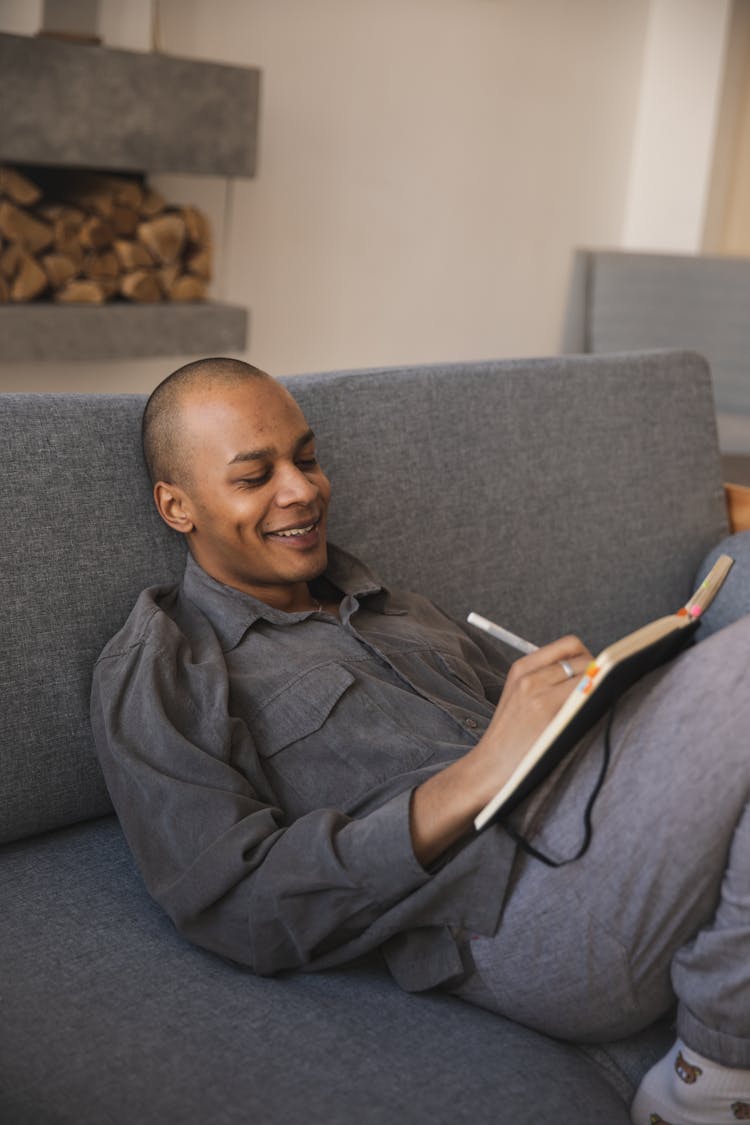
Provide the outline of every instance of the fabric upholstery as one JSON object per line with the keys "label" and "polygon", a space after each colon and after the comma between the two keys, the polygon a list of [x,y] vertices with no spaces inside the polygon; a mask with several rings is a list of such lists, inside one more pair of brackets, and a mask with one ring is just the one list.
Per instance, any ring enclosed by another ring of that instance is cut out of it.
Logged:
{"label": "fabric upholstery", "polygon": [[[625,1104],[641,1074],[663,1049],[664,1026],[627,1042],[582,1050],[553,1042],[446,995],[407,996],[399,990],[376,959],[333,973],[262,979],[185,943],[146,894],[109,806],[87,725],[89,680],[93,658],[122,623],[143,586],[176,580],[183,566],[183,545],[155,516],[138,444],[141,396],[1,395],[0,400],[0,636],[0,840],[12,841],[0,848],[0,1119],[18,1125],[292,1123],[484,1122],[628,1125]],[[318,375],[289,380],[319,438],[321,456],[335,486],[331,538],[369,559],[390,583],[417,587],[461,618],[472,608],[539,642],[573,627],[595,648],[685,599],[702,558],[727,532],[708,372],[704,361],[687,353],[481,363]]]}
{"label": "fabric upholstery", "polygon": [[8,701],[0,713],[0,841],[105,813],[111,808],[94,754],[88,719],[88,697],[92,664],[105,641],[122,624],[124,601],[131,602],[156,576],[180,573],[181,545],[164,533],[148,502],[148,482],[139,451],[138,420],[144,400],[135,396],[22,395],[0,395],[3,477],[0,489],[0,617],[3,646],[0,655],[0,697]]}
{"label": "fabric upholstery", "polygon": [[698,569],[695,585],[700,583],[721,554],[726,554],[736,560],[717,596],[705,614],[697,638],[701,640],[750,612],[750,530],[729,536],[715,547]]}
{"label": "fabric upholstery", "polygon": [[114,817],[4,847],[0,867],[0,947],[3,951],[2,1016],[0,1023],[0,1120],[17,1125],[76,1125],[105,1122],[109,1125],[195,1125],[239,1123],[341,1125],[360,1120],[370,1125],[505,1122],[521,1125],[553,1120],[557,1125],[628,1125],[625,1105],[590,1060],[574,1048],[557,1043],[445,995],[413,997],[401,992],[375,962],[320,975],[263,980],[185,943],[144,892]]}
{"label": "fabric upholstery", "polygon": [[574,629],[595,649],[674,606],[674,597],[688,594],[699,559],[727,530],[708,369],[696,355],[676,354],[572,357],[305,377],[292,386],[319,438],[323,463],[333,482],[331,538],[365,558],[387,580],[421,590],[459,618],[472,609],[539,643]]}
{"label": "fabric upholstery", "polygon": [[[421,590],[459,618],[475,610],[540,643],[573,629],[595,650],[652,617],[671,610],[687,595],[700,559],[727,531],[708,370],[700,358],[685,352],[476,363],[304,376],[287,381],[319,437],[320,456],[334,486],[330,538],[369,561],[385,581]],[[142,587],[178,578],[185,548],[155,515],[138,443],[143,396],[0,395],[3,477],[0,493],[0,698],[0,842],[105,814],[110,806],[94,755],[88,720],[89,669],[107,639],[120,627]]]}

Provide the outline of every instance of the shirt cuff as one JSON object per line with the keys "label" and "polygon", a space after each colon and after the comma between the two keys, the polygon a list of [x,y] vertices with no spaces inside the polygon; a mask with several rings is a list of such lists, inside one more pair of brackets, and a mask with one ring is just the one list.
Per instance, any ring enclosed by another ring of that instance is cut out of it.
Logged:
{"label": "shirt cuff", "polygon": [[430,880],[430,875],[419,862],[414,853],[410,829],[411,790],[406,790],[361,819],[352,820],[338,835],[338,848],[346,868],[351,871],[354,881],[366,887],[374,900],[387,907]]}

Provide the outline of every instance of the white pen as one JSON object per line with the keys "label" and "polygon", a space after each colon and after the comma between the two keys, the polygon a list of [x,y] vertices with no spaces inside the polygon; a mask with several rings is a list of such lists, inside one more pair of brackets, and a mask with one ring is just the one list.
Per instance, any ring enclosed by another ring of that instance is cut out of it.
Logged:
{"label": "white pen", "polygon": [[472,612],[468,614],[467,621],[492,636],[504,642],[524,654],[528,654],[537,650],[538,646],[526,640],[476,613]]}

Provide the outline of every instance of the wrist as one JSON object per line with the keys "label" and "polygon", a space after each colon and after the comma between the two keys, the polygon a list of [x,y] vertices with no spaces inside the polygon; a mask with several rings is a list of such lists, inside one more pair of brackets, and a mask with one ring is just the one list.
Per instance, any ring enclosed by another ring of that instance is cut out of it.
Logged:
{"label": "wrist", "polygon": [[432,862],[446,849],[473,830],[473,820],[495,791],[486,796],[487,789],[481,755],[476,755],[476,746],[465,756],[431,777],[413,791],[410,812],[410,827],[414,852],[419,861],[425,866]]}

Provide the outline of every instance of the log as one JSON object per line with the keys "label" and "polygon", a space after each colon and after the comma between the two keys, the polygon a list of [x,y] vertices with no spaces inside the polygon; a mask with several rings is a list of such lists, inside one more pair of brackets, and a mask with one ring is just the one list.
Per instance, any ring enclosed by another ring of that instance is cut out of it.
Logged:
{"label": "log", "polygon": [[10,292],[11,300],[18,302],[28,302],[40,295],[48,286],[48,280],[47,275],[35,258],[28,254],[23,254],[20,261],[18,270],[12,284]]}
{"label": "log", "polygon": [[147,268],[153,266],[154,260],[147,248],[141,243],[132,240],[116,239],[113,245],[114,250],[123,269],[128,271],[143,267]]}
{"label": "log", "polygon": [[69,227],[79,227],[87,216],[84,211],[66,204],[50,202],[44,202],[35,209],[36,214],[51,223],[55,227],[59,224]]}
{"label": "log", "polygon": [[163,292],[165,297],[169,298],[171,288],[181,272],[181,267],[179,263],[175,263],[158,268],[157,273]]}
{"label": "log", "polygon": [[0,195],[10,198],[14,202],[23,206],[32,206],[40,200],[43,194],[41,188],[12,167],[0,167]]}
{"label": "log", "polygon": [[53,229],[48,223],[41,221],[23,209],[11,203],[7,200],[3,200],[0,204],[0,232],[8,241],[17,243],[33,254],[45,249],[51,244],[53,237]]}
{"label": "log", "polygon": [[105,296],[105,300],[109,300],[117,296],[120,291],[121,275],[116,278],[104,278],[98,279],[97,283],[102,289]]}
{"label": "log", "polygon": [[16,274],[23,254],[21,247],[18,244],[12,243],[5,248],[0,256],[0,274],[6,281],[12,281]]}
{"label": "log", "polygon": [[91,216],[82,223],[77,235],[83,248],[99,250],[111,245],[115,236],[115,230],[110,222],[99,216]]}
{"label": "log", "polygon": [[167,213],[152,220],[140,223],[138,227],[138,238],[151,252],[156,260],[164,264],[169,264],[177,260],[183,248],[186,238],[186,226],[184,220],[176,213]]}
{"label": "log", "polygon": [[170,299],[174,301],[200,301],[206,298],[207,287],[205,282],[201,279],[193,275],[187,274],[183,274],[176,279],[170,288],[169,293]]}
{"label": "log", "polygon": [[[70,209],[66,204],[52,201],[43,200],[35,209],[37,215],[47,221],[54,225],[55,221]],[[82,219],[84,213],[80,213]]]}
{"label": "log", "polygon": [[188,272],[209,282],[212,276],[211,261],[211,250],[207,247],[205,247],[188,256],[186,263]]}
{"label": "log", "polygon": [[138,180],[131,177],[123,177],[104,175],[100,175],[95,177],[99,190],[103,192],[109,191],[117,203],[138,213],[142,205],[144,194],[144,189]]}
{"label": "log", "polygon": [[81,32],[43,28],[36,33],[41,38],[47,38],[67,43],[86,46],[100,46],[102,43],[102,39],[98,34]]}
{"label": "log", "polygon": [[122,237],[129,237],[135,234],[139,221],[139,215],[137,211],[132,208],[118,204],[113,208],[110,220],[113,226],[116,235]]}
{"label": "log", "polygon": [[52,191],[68,201],[105,218],[111,218],[114,208],[120,206],[139,212],[144,193],[140,183],[135,179],[100,173],[80,172],[73,175],[69,174],[63,179],[56,179]]}
{"label": "log", "polygon": [[79,236],[81,224],[75,217],[64,214],[55,220],[53,231],[53,243],[55,250],[69,257],[80,265],[83,260],[84,252]]}
{"label": "log", "polygon": [[105,300],[105,291],[101,284],[91,279],[74,279],[54,294],[54,301],[62,303],[102,304]]}
{"label": "log", "polygon": [[140,216],[145,219],[154,217],[166,209],[167,205],[165,198],[159,192],[150,188],[146,188],[139,208],[138,209]]}
{"label": "log", "polygon": [[99,281],[118,278],[121,272],[120,264],[117,256],[113,250],[107,249],[97,253],[93,252],[86,255],[81,268],[82,272],[86,277]]}
{"label": "log", "polygon": [[77,190],[73,187],[66,187],[61,192],[69,204],[82,211],[87,215],[98,215],[101,219],[110,220],[115,204],[111,195],[91,193]]}
{"label": "log", "polygon": [[51,287],[56,290],[64,286],[78,273],[78,265],[71,257],[60,253],[52,252],[42,256],[41,264],[46,274]]}
{"label": "log", "polygon": [[208,222],[204,214],[198,209],[192,206],[184,206],[179,210],[185,224],[189,241],[196,246],[201,247],[207,246],[210,242],[210,230]]}
{"label": "log", "polygon": [[120,281],[120,293],[129,300],[140,303],[158,302],[162,300],[162,291],[158,280],[154,273],[144,269],[140,269],[125,274]]}

